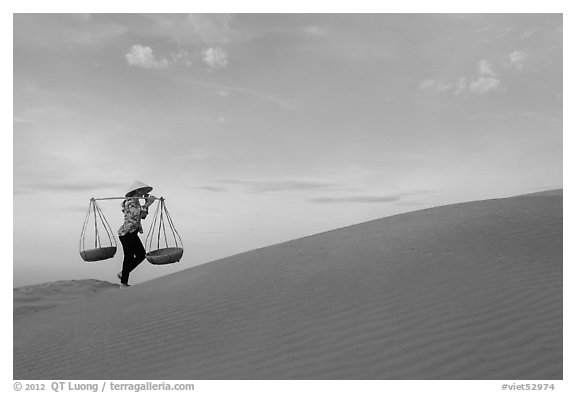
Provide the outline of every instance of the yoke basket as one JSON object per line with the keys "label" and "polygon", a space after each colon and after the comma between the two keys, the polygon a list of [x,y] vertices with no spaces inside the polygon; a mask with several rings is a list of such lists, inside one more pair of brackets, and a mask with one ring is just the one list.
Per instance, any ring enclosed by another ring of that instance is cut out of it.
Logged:
{"label": "yoke basket", "polygon": [[[105,260],[111,258],[115,255],[117,248],[117,244],[111,228],[96,201],[92,198],[90,202],[89,208],[84,222],[80,239],[79,249],[80,255],[84,261],[91,262]],[[87,243],[91,246],[93,244],[94,248],[86,248]]]}
{"label": "yoke basket", "polygon": [[157,207],[154,217],[145,241],[146,258],[151,264],[158,265],[170,264],[180,261],[184,252],[181,238],[175,227],[165,204],[164,198],[160,198],[160,202]]}

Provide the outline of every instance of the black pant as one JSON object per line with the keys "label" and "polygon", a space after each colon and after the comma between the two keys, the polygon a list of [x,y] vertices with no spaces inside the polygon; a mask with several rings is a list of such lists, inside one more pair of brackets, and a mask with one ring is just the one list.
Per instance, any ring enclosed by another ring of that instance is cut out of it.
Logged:
{"label": "black pant", "polygon": [[121,283],[127,284],[128,282],[130,272],[134,270],[145,258],[145,250],[139,237],[137,231],[129,233],[119,237],[123,247],[124,255]]}

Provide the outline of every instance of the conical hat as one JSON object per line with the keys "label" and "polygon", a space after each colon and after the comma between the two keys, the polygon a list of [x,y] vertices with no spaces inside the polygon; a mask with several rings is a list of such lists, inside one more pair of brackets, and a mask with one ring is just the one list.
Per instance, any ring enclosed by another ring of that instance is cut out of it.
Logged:
{"label": "conical hat", "polygon": [[154,188],[138,181],[135,181],[129,188],[126,194],[124,195],[127,197],[133,196],[133,194],[137,191],[142,191],[145,193],[149,193]]}

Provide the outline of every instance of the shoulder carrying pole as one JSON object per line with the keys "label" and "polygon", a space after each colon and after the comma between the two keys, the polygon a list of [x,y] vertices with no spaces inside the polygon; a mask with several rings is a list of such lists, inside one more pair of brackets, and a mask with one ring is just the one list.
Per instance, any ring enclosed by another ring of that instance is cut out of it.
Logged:
{"label": "shoulder carrying pole", "polygon": [[[106,198],[91,198],[91,200],[111,200],[128,199],[148,199],[145,197],[108,197]],[[162,197],[156,197],[157,200],[164,200],[164,198]]]}

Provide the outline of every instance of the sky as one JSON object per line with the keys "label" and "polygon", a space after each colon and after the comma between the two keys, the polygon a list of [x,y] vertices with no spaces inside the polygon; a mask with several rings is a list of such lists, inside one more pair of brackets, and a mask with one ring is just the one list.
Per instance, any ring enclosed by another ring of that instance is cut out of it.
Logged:
{"label": "sky", "polygon": [[[122,196],[135,179],[154,186],[153,195],[162,196],[184,243],[184,259],[173,266],[153,266],[145,262],[131,275],[133,284],[244,251],[395,214],[453,203],[508,196],[563,187],[563,67],[563,16],[559,14],[14,14],[13,24],[13,286],[58,280],[92,278],[114,281],[122,260],[121,246],[113,260],[85,264],[78,254],[79,239],[90,198]],[[119,200],[98,202],[114,232],[123,223]],[[151,220],[143,221],[146,232]]]}

